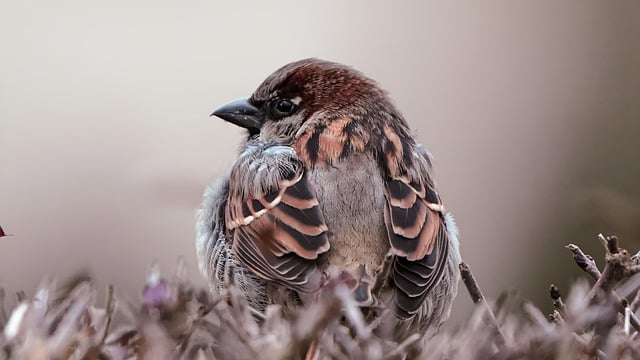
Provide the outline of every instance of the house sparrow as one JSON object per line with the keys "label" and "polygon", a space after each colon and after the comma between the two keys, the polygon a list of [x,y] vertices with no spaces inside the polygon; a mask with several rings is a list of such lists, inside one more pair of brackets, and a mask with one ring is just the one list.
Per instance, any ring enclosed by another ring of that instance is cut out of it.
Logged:
{"label": "house sparrow", "polygon": [[401,338],[415,332],[438,328],[448,317],[459,279],[458,266],[460,259],[456,225],[451,215],[445,211],[432,179],[430,155],[413,137],[407,123],[386,94],[373,80],[347,66],[317,59],[307,59],[285,65],[266,78],[249,99],[239,100],[218,108],[212,115],[247,129],[248,135],[231,170],[207,188],[197,222],[197,253],[201,271],[210,279],[213,291],[220,293],[231,283],[239,288],[253,307],[263,310],[268,303],[295,306],[314,300],[339,279],[349,286],[356,301],[364,307],[382,300],[391,306],[397,320],[396,335]]}

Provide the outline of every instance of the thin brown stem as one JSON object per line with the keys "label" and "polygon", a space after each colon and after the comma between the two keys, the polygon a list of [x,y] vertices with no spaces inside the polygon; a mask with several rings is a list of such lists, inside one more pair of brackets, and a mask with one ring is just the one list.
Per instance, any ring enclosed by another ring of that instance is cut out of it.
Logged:
{"label": "thin brown stem", "polygon": [[114,286],[111,284],[109,284],[107,290],[106,312],[106,322],[105,326],[100,343],[104,344],[109,333],[110,328],[115,310],[114,290]]}
{"label": "thin brown stem", "polygon": [[505,344],[505,339],[499,327],[499,325],[493,312],[487,302],[469,266],[465,262],[461,262],[459,265],[460,274],[464,284],[468,291],[474,304],[483,307],[489,319],[490,325],[497,335],[497,343],[501,344]]}

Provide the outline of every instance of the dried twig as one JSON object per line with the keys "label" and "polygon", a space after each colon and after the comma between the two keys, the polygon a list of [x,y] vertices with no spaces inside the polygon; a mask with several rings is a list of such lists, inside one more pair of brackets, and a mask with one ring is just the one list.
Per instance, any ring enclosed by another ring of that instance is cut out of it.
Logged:
{"label": "dried twig", "polygon": [[590,294],[590,299],[600,294],[609,294],[614,287],[622,280],[630,276],[629,263],[631,257],[627,251],[618,247],[618,239],[614,236],[605,237],[600,233],[597,238],[602,241],[606,251],[605,255],[606,261],[605,267],[601,275],[597,280]]}
{"label": "dried twig", "polygon": [[484,297],[475,278],[472,273],[470,267],[464,262],[460,262],[459,267],[461,277],[465,285],[474,304],[479,304],[484,301]]}
{"label": "dried twig", "polygon": [[107,288],[107,299],[105,308],[106,312],[106,322],[100,344],[104,344],[105,341],[109,333],[110,328],[115,309],[114,292],[114,286],[110,283]]}
{"label": "dried twig", "polygon": [[[624,315],[626,306],[621,302],[624,300],[613,291],[613,287],[622,280],[627,278],[638,272],[637,266],[638,262],[638,256],[630,256],[627,250],[619,248],[618,242],[618,238],[614,236],[605,237],[601,234],[598,234],[598,239],[602,242],[605,249],[606,263],[605,268],[602,273],[598,269],[593,257],[583,252],[578,246],[571,244],[566,246],[573,254],[574,260],[579,267],[593,278],[596,282],[590,292],[589,296],[594,302],[597,295],[603,296],[607,294],[611,294],[617,302],[617,310]],[[631,314],[630,323],[636,331],[640,332],[640,321],[635,314]]]}
{"label": "dried twig", "polygon": [[601,277],[601,273],[596,264],[595,260],[591,256],[584,253],[578,246],[573,244],[570,244],[565,247],[573,253],[574,260],[579,267],[588,274],[596,281]]}
{"label": "dried twig", "polygon": [[554,308],[562,315],[565,311],[565,305],[562,298],[561,294],[559,290],[555,285],[551,284],[549,289],[549,293],[551,298],[553,302]]}
{"label": "dried twig", "polygon": [[461,262],[459,265],[460,274],[464,284],[468,291],[474,304],[483,307],[489,319],[490,325],[496,334],[496,343],[500,344],[504,344],[505,342],[504,336],[500,330],[499,325],[493,312],[487,302],[469,266],[465,262]]}
{"label": "dried twig", "polygon": [[548,316],[550,321],[558,325],[564,325],[565,321],[562,315],[566,313],[566,307],[563,300],[560,292],[558,288],[552,283],[549,288],[549,294],[553,302],[554,308],[553,312]]}
{"label": "dried twig", "polygon": [[565,324],[565,321],[559,311],[554,309],[554,311],[548,316],[550,321],[555,324],[561,326]]}

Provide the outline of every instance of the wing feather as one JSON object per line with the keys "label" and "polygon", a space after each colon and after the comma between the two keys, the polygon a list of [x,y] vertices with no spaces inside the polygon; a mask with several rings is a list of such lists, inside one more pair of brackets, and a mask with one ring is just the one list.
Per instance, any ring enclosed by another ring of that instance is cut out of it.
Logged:
{"label": "wing feather", "polygon": [[[232,171],[246,171],[253,168],[263,172],[272,171],[277,173],[255,174],[249,181],[275,180],[271,186],[250,183],[244,187],[252,189],[268,188],[263,194],[241,188],[242,184],[229,183],[230,189],[226,212],[226,222],[233,241],[233,248],[238,257],[239,261],[261,277],[298,291],[308,292],[316,289],[320,285],[310,279],[317,278],[312,274],[316,272],[316,260],[319,255],[329,250],[326,224],[313,188],[300,161],[291,156],[291,148],[274,144],[249,158],[253,165],[241,167],[247,164],[248,159],[240,159]],[[282,153],[287,154],[278,158],[277,166],[267,166],[275,163],[274,157]],[[254,164],[262,160],[265,164]],[[242,174],[247,177],[253,174]]]}
{"label": "wing feather", "polygon": [[384,129],[383,146],[383,161],[386,169],[385,180],[385,196],[387,203],[385,210],[385,221],[391,248],[394,257],[390,275],[395,291],[396,316],[402,319],[408,319],[417,313],[434,285],[440,280],[448,255],[449,240],[445,226],[443,208],[430,175],[430,160],[427,153],[408,135],[400,136],[402,132],[387,125]]}

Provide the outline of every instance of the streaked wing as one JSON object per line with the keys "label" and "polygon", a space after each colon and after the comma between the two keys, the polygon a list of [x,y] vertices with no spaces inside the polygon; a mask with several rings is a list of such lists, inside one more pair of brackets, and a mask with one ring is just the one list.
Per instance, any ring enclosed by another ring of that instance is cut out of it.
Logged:
{"label": "streaked wing", "polygon": [[[262,194],[248,191],[237,191],[233,187],[242,185],[230,183],[230,193],[226,211],[227,228],[231,231],[233,239],[233,249],[239,260],[259,276],[298,291],[307,292],[314,290],[319,286],[319,277],[315,270],[317,256],[330,248],[326,232],[327,228],[316,197],[302,165],[296,158],[280,157],[285,161],[294,162],[289,164],[276,163],[277,166],[255,166],[262,160],[259,155],[251,159],[254,164],[246,169],[257,169],[278,173],[264,174],[255,174],[253,181],[263,181],[267,179],[274,182],[268,186],[249,186],[253,188],[264,188],[269,189]],[[272,156],[277,149],[272,148],[270,152],[261,156]],[[291,151],[289,147],[277,146]],[[263,160],[274,162],[273,158]]]}
{"label": "streaked wing", "polygon": [[420,308],[429,292],[440,278],[447,260],[449,243],[448,234],[443,221],[443,208],[430,175],[430,161],[426,152],[409,137],[401,137],[395,129],[385,127],[384,160],[387,169],[385,192],[387,203],[385,210],[385,221],[392,252],[395,256],[390,276],[395,289],[396,316],[405,319],[412,317]]}
{"label": "streaked wing", "polygon": [[395,257],[391,274],[392,281],[396,288],[395,300],[396,306],[396,315],[400,318],[407,319],[414,315],[422,305],[427,295],[440,278],[446,263],[449,246],[448,234],[443,224],[439,228],[434,241],[435,245],[430,253],[418,260],[412,261],[400,256]]}

